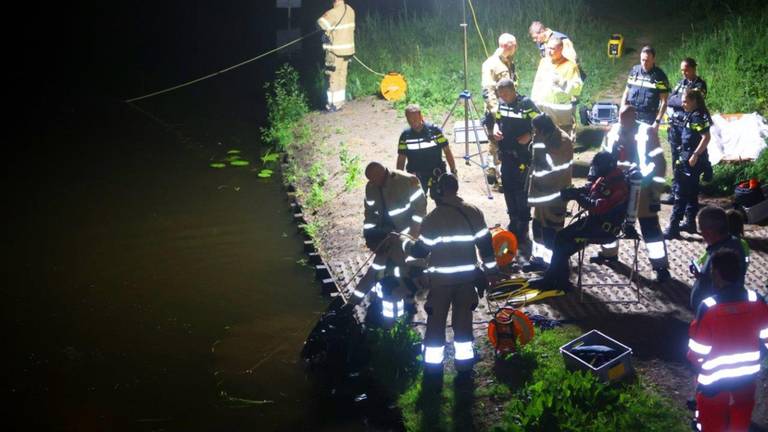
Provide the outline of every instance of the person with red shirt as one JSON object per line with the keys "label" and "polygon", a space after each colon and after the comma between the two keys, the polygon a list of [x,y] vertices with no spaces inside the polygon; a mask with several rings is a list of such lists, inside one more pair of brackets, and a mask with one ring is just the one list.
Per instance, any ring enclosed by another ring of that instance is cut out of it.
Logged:
{"label": "person with red shirt", "polygon": [[755,399],[756,384],[760,375],[762,358],[768,349],[768,307],[762,297],[754,291],[744,288],[740,271],[742,258],[733,250],[723,249],[714,253],[711,258],[715,288],[715,294],[705,299],[700,305],[695,319],[689,329],[688,358],[697,372],[696,416],[697,428],[703,432],[720,431],[749,431]]}

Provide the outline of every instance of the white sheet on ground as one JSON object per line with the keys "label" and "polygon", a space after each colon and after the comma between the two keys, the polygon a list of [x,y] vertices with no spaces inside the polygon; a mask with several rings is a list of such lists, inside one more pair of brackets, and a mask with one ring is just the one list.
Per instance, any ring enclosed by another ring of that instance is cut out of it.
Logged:
{"label": "white sheet on ground", "polygon": [[742,115],[738,118],[729,120],[718,114],[712,115],[713,125],[711,129],[711,140],[708,146],[709,159],[713,165],[718,163],[722,160],[755,160],[766,146],[765,140],[768,136],[768,126],[765,118],[756,113]]}

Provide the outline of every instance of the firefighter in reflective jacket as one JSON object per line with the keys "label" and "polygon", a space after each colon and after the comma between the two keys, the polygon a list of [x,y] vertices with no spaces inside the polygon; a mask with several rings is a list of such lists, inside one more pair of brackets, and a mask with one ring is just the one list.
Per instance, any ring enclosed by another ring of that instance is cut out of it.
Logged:
{"label": "firefighter in reflective jacket", "polygon": [[614,241],[622,226],[626,212],[628,196],[628,188],[624,173],[616,164],[616,159],[611,153],[599,152],[593,158],[588,177],[589,182],[582,188],[567,188],[560,191],[563,202],[576,200],[580,206],[588,211],[588,215],[570,224],[556,234],[551,263],[542,278],[530,279],[529,284],[533,287],[547,289],[570,290],[569,273],[569,257],[585,247],[587,243],[578,240],[587,238],[596,243],[606,243]]}
{"label": "firefighter in reflective jacket", "polygon": [[[449,309],[452,309],[452,324],[454,336],[455,367],[458,372],[471,370],[474,360],[472,320],[474,310],[488,285],[488,275],[493,279],[498,271],[492,247],[491,235],[488,229],[482,212],[476,207],[465,202],[457,196],[458,184],[456,177],[450,174],[442,174],[438,180],[437,195],[437,207],[424,218],[421,235],[416,242],[407,243],[406,252],[415,257],[427,257],[428,263],[425,273],[428,278],[429,292],[425,308],[428,315],[426,331],[424,338],[424,359],[427,373],[442,372],[444,353],[446,321]],[[478,266],[478,251],[482,261],[482,267]]]}
{"label": "firefighter in reflective jacket", "polygon": [[557,126],[569,134],[573,133],[575,105],[581,93],[583,85],[577,64],[563,55],[563,42],[560,38],[552,37],[547,43],[547,49],[548,55],[540,60],[531,92],[531,98],[542,111],[550,115]]}
{"label": "firefighter in reflective jacket", "polygon": [[532,120],[534,135],[532,150],[532,170],[529,182],[528,204],[534,208],[532,227],[532,254],[530,261],[523,271],[532,271],[545,270],[551,261],[556,233],[564,227],[566,204],[561,198],[560,191],[570,186],[572,178],[573,145],[570,137],[557,127],[547,114],[540,114]]}
{"label": "firefighter in reflective jacket", "polygon": [[741,259],[733,250],[722,250],[715,253],[712,257],[716,290],[714,295],[705,299],[699,307],[696,317],[689,329],[688,358],[697,372],[696,416],[697,428],[704,432],[717,431],[748,431],[750,427],[757,381],[761,370],[761,352],[768,350],[768,307],[762,297],[754,291],[747,289],[738,281],[741,277],[739,268]]}
{"label": "firefighter in reflective jacket", "polygon": [[[696,89],[702,92],[703,95],[706,99],[707,89],[707,84],[696,72],[697,64],[694,59],[687,57],[681,61],[680,69],[683,77],[676,85],[671,92],[668,99],[667,114],[669,126],[668,129],[668,141],[670,145],[671,153],[673,163],[679,159],[679,155],[681,144],[681,137],[684,124],[685,111],[683,108],[683,99],[685,91],[689,89]],[[672,201],[664,203],[672,204],[676,193],[676,186],[673,182],[672,189]],[[707,169],[712,169],[710,165]]]}
{"label": "firefighter in reflective jacket", "polygon": [[518,81],[514,57],[517,47],[516,37],[508,33],[503,33],[498,40],[499,48],[482,64],[481,79],[482,93],[486,108],[485,124],[489,141],[489,152],[492,156],[493,170],[488,176],[495,177],[499,169],[498,145],[493,136],[493,127],[498,108],[497,84],[504,78],[511,79],[516,85]]}
{"label": "firefighter in reflective jacket", "polygon": [[418,178],[411,174],[396,170],[390,171],[377,162],[372,162],[366,167],[365,174],[369,181],[366,186],[363,234],[367,247],[377,254],[367,272],[354,291],[351,301],[358,304],[372,288],[376,287],[377,294],[382,301],[382,312],[385,319],[397,318],[403,314],[402,294],[389,292],[390,286],[384,287],[378,282],[388,276],[402,280],[410,275],[405,267],[407,259],[402,247],[407,235],[418,236],[423,218],[426,213],[426,198],[421,188]]}
{"label": "firefighter in reflective jacket", "polygon": [[443,152],[453,174],[457,174],[454,158],[447,140],[439,127],[425,122],[419,106],[413,104],[406,106],[405,115],[410,127],[401,133],[398,144],[396,167],[399,170],[407,169],[408,172],[417,176],[425,193],[437,179],[436,173],[446,172],[446,167],[441,156]]}
{"label": "firefighter in reflective jacket", "polygon": [[649,46],[644,46],[641,51],[641,63],[633,67],[630,72],[622,99],[622,106],[628,105],[635,108],[637,120],[650,125],[657,131],[666,109],[667,99],[670,88],[667,76],[660,68],[655,65],[655,50]]}
{"label": "firefighter in reflective jacket", "polygon": [[527,182],[531,157],[529,147],[532,137],[532,128],[531,121],[539,113],[538,109],[528,97],[517,94],[514,83],[511,79],[502,79],[498,85],[499,107],[496,117],[493,134],[499,145],[499,152],[502,165],[501,170],[504,195],[510,222],[508,230],[516,235],[518,239],[518,245],[525,245],[528,233],[528,225],[530,218],[530,210],[527,204]]}
{"label": "firefighter in reflective jacket", "polygon": [[[678,159],[674,160],[674,175],[673,188],[675,192],[673,209],[668,228],[665,233],[666,238],[679,238],[680,231],[685,231],[691,233],[697,233],[695,220],[698,210],[698,200],[700,181],[700,177],[708,163],[708,156],[707,147],[710,140],[710,132],[711,120],[704,101],[704,95],[697,90],[691,89],[685,92],[683,100],[684,109],[683,126],[681,133],[681,142],[677,155]],[[680,224],[685,215],[685,223]]]}
{"label": "firefighter in reflective jacket", "polygon": [[[642,176],[637,215],[651,265],[656,273],[656,282],[664,282],[670,278],[666,247],[658,216],[660,208],[660,196],[665,184],[666,162],[655,132],[649,125],[635,120],[636,116],[634,108],[630,106],[623,106],[620,111],[620,122],[612,126],[605,138],[602,150],[613,153],[617,158],[619,166],[626,170],[637,168]],[[599,254],[590,258],[591,263],[616,262],[618,253],[618,241],[603,246]]]}
{"label": "firefighter in reflective jacket", "polygon": [[348,64],[355,52],[354,36],[355,24],[355,11],[342,0],[334,0],[332,8],[324,13],[317,21],[320,28],[324,31],[323,46],[325,53],[325,73],[328,78],[327,89],[327,102],[326,109],[330,111],[338,110],[344,105],[346,98],[346,84]]}

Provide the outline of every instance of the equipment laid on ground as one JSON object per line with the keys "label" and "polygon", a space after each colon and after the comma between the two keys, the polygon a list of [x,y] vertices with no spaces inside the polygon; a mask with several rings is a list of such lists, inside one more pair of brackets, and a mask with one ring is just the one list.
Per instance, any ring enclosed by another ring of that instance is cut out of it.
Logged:
{"label": "equipment laid on ground", "polygon": [[390,72],[385,75],[380,84],[380,90],[383,97],[389,101],[397,101],[402,99],[405,97],[407,89],[407,83],[403,75],[396,72]]}
{"label": "equipment laid on ground", "polygon": [[501,268],[505,267],[511,264],[517,254],[518,244],[516,236],[511,232],[502,228],[498,225],[490,229],[492,236],[492,245],[497,264]]}
{"label": "equipment laid on ground", "polygon": [[[480,143],[481,142],[477,126],[482,124],[482,118],[473,102],[471,93],[468,89],[468,51],[466,9],[466,0],[460,0],[462,5],[462,17],[463,21],[460,25],[463,32],[464,76],[464,89],[458,96],[454,104],[442,124],[441,129],[445,130],[446,125],[452,116],[459,103],[463,103],[464,107],[464,137],[465,151],[464,158],[466,166],[474,163],[482,169],[488,199],[493,199],[489,182],[485,173],[489,166],[486,162]],[[470,140],[467,139],[470,131],[472,132],[474,144],[476,145],[477,153],[470,154],[469,146]],[[479,163],[473,160],[476,156],[479,160]],[[472,124],[472,128],[470,130],[470,120]]]}
{"label": "equipment laid on ground", "polygon": [[506,306],[501,308],[494,314],[494,318],[489,322],[488,329],[488,337],[491,344],[495,349],[495,355],[504,355],[516,352],[518,344],[524,345],[531,341],[535,335],[533,324],[526,314],[521,311],[510,307]]}
{"label": "equipment laid on ground", "polygon": [[621,58],[623,51],[623,47],[624,39],[621,34],[612,34],[608,42],[607,51],[608,57],[612,59]]}
{"label": "equipment laid on ground", "polygon": [[754,224],[759,223],[768,218],[768,200],[765,199],[766,194],[764,190],[757,179],[751,179],[737,185],[734,191],[734,207],[741,212],[744,217],[744,222]]}
{"label": "equipment laid on ground", "polygon": [[565,294],[563,290],[535,288],[529,286],[528,278],[524,277],[514,277],[497,283],[490,289],[486,295],[486,299],[491,307],[491,302],[496,302],[514,306],[524,306],[531,303],[548,298],[557,296],[561,296]]}
{"label": "equipment laid on ground", "polygon": [[632,349],[621,343],[596,330],[591,331],[563,345],[559,350],[565,362],[567,369],[574,371],[581,370],[589,371],[605,382],[615,382],[634,372],[631,361]]}
{"label": "equipment laid on ground", "polygon": [[580,117],[582,125],[586,126],[593,125],[609,126],[618,122],[619,106],[611,101],[601,101],[594,104],[591,109],[585,106],[580,107]]}

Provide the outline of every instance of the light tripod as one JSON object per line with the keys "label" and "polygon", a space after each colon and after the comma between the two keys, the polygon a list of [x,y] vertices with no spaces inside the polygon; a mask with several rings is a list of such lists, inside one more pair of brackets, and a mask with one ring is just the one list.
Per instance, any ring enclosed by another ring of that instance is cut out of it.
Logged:
{"label": "light tripod", "polygon": [[[466,0],[460,0],[462,5],[462,17],[463,21],[460,25],[463,31],[464,67],[464,89],[458,96],[454,104],[445,119],[442,125],[443,130],[455,111],[459,104],[463,102],[464,110],[464,135],[465,153],[463,158],[467,167],[473,163],[483,169],[482,177],[486,187],[487,195],[488,199],[493,199],[490,186],[486,173],[488,166],[484,157],[476,127],[478,125],[482,125],[482,118],[473,102],[471,93],[468,89],[468,42],[467,37]],[[469,126],[470,122],[470,113],[474,116],[472,124],[473,124],[472,130],[475,144],[477,149],[477,153],[470,154]],[[479,162],[472,159],[477,158]],[[474,120],[476,117],[477,123]]]}

